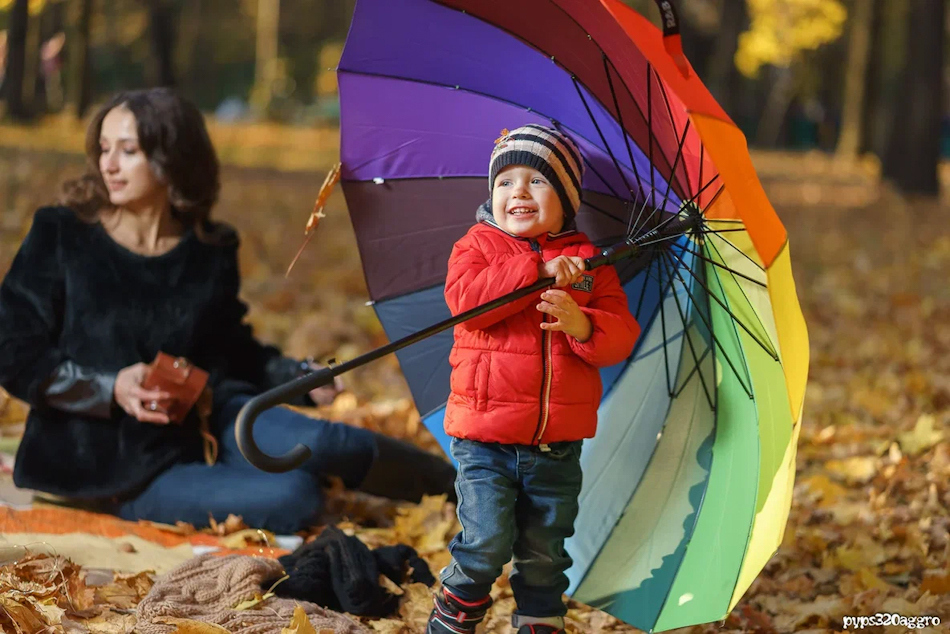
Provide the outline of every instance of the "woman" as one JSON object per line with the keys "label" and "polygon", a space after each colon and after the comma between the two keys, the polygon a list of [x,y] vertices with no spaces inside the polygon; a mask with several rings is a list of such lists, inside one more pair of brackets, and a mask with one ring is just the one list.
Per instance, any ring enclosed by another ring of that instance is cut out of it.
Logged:
{"label": "woman", "polygon": [[[284,474],[267,474],[249,466],[237,450],[233,427],[238,412],[248,398],[313,369],[257,342],[243,320],[248,308],[239,300],[238,237],[232,228],[209,218],[219,190],[218,162],[199,110],[166,88],[120,93],[101,109],[89,125],[86,146],[89,163],[86,175],[65,185],[65,206],[38,209],[32,226],[0,288],[0,385],[32,406],[13,472],[15,484],[91,504],[127,519],[206,524],[210,514],[220,521],[230,513],[242,515],[247,524],[283,533],[296,531],[314,521],[322,506],[321,477],[339,475],[347,486],[400,499],[418,500],[423,493],[453,493],[454,469],[446,462],[408,444],[344,424],[313,420],[283,407],[266,411],[255,427],[256,441],[269,454],[283,453],[299,440],[313,448],[313,455],[301,468]],[[194,410],[184,424],[171,424],[167,416],[147,405],[168,395],[141,387],[148,364],[159,351],[186,358],[209,373],[213,399],[210,427],[220,446],[217,461],[208,466],[202,459],[202,438]],[[333,399],[335,386],[310,392],[313,402]]]}

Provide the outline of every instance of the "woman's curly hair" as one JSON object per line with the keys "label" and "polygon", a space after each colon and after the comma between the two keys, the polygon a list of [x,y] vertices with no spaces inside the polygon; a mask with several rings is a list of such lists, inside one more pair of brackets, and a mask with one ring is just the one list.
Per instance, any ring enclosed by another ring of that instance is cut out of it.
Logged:
{"label": "woman's curly hair", "polygon": [[97,220],[101,211],[112,207],[99,166],[101,126],[106,115],[116,107],[125,107],[135,116],[139,146],[147,157],[154,174],[167,183],[172,214],[183,226],[193,229],[199,238],[207,239],[214,230],[209,216],[220,190],[219,163],[202,115],[197,107],[168,88],[154,88],[117,93],[92,118],[87,131],[85,145],[87,164],[85,175],[63,183],[60,202],[74,210],[82,219],[92,222]]}

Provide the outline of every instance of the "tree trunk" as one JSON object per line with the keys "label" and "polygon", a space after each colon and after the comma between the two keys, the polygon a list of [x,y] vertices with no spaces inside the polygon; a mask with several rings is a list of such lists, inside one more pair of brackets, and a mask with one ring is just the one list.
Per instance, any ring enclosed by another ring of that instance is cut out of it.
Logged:
{"label": "tree trunk", "polygon": [[719,31],[716,37],[716,43],[708,68],[708,77],[707,86],[722,108],[731,116],[735,106],[734,93],[738,90],[737,73],[734,60],[739,38],[748,21],[745,0],[723,0]]}
{"label": "tree trunk", "polygon": [[841,128],[836,149],[836,157],[845,160],[855,160],[862,143],[861,134],[864,128],[865,104],[865,91],[870,49],[872,21],[874,13],[874,0],[854,0],[849,37]]}
{"label": "tree trunk", "polygon": [[149,19],[149,36],[152,53],[151,84],[159,86],[175,86],[175,81],[173,55],[174,47],[174,32],[175,28],[173,8],[168,0],[147,0]]}
{"label": "tree trunk", "polygon": [[28,118],[28,113],[24,100],[24,80],[26,67],[27,37],[29,23],[28,0],[16,0],[10,12],[8,25],[6,65],[4,72],[3,87],[8,116],[16,120],[22,120]]}
{"label": "tree trunk", "polygon": [[71,25],[67,39],[69,65],[68,70],[67,87],[69,110],[78,120],[83,117],[91,102],[92,96],[91,73],[89,59],[89,33],[92,8],[92,0],[72,0],[69,9],[70,21]]}
{"label": "tree trunk", "polygon": [[772,84],[764,110],[756,130],[756,144],[763,147],[773,147],[777,145],[788,110],[795,96],[795,65],[788,68],[772,68],[771,72],[776,76]]}
{"label": "tree trunk", "polygon": [[886,147],[886,135],[881,132],[887,128],[886,109],[884,102],[883,61],[885,53],[883,38],[885,0],[872,0],[872,12],[869,61],[869,66],[865,76],[865,111],[861,135],[861,142],[858,150],[859,154],[871,153],[883,158]]}
{"label": "tree trunk", "polygon": [[903,193],[935,196],[939,194],[938,166],[939,162],[943,88],[943,59],[945,24],[945,0],[915,0],[910,4],[908,54],[904,67],[902,90],[899,94],[883,174],[885,178],[892,180]]}
{"label": "tree trunk", "polygon": [[272,99],[277,72],[280,0],[258,0],[257,29],[255,75],[255,83],[252,93],[252,103],[259,112],[267,112]]}

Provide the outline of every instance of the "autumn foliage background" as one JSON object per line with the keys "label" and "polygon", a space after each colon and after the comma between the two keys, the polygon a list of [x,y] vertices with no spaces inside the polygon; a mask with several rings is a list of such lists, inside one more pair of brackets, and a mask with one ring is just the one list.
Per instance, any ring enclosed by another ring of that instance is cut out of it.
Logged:
{"label": "autumn foliage background", "polygon": [[[942,0],[748,0],[744,2],[691,1],[685,9],[687,54],[753,144],[753,160],[766,191],[788,231],[793,270],[812,345],[792,510],[781,548],[727,620],[695,631],[796,632],[841,629],[844,615],[934,615],[950,623],[950,287],[950,168],[928,144],[939,144],[947,110],[939,95],[945,80],[940,52],[936,86],[920,63],[910,84],[901,84],[906,60],[917,53],[905,27],[912,12],[935,8]],[[231,68],[245,68],[263,8],[274,3],[241,1],[241,12],[228,13],[213,3],[153,3],[180,11],[182,20],[222,13],[220,23],[205,36],[183,27],[175,51],[181,89],[209,102],[209,125],[225,167],[217,216],[240,230],[243,291],[257,336],[295,356],[347,360],[387,342],[368,300],[353,233],[341,194],[334,194],[314,239],[289,277],[283,275],[303,236],[303,228],[325,172],[338,155],[338,131],[332,124],[333,75],[321,72],[338,52],[351,2],[332,3],[285,0],[274,34],[281,43],[277,76],[245,77],[247,100],[261,109],[255,123],[229,123],[211,116],[217,93],[230,87],[229,73],[202,85],[207,63],[184,49],[229,51]],[[60,181],[82,171],[82,126],[64,104],[61,112],[33,112],[26,120],[0,125],[0,276],[6,271],[38,207],[53,201]],[[370,544],[401,541],[415,545],[436,570],[446,562],[445,545],[456,529],[451,507],[432,499],[419,506],[389,504],[332,490],[328,521],[343,522]],[[347,391],[331,406],[310,413],[369,427],[439,450],[422,426],[394,357],[388,357],[345,375]],[[98,95],[149,65],[149,49],[142,37],[154,15],[129,0],[116,0],[118,30],[92,29],[91,41],[116,72],[98,69]],[[912,116],[900,116],[919,86],[936,91],[942,107],[926,141],[915,141]],[[372,626],[384,631],[418,631],[431,605],[427,592],[407,587],[399,618]],[[604,614],[573,603],[568,625],[577,632],[631,631]],[[0,448],[12,446],[25,418],[26,406],[0,393]],[[512,601],[504,581],[495,588],[497,602],[488,631],[505,626]],[[860,81],[854,80],[854,60],[863,33],[867,41]],[[925,172],[928,164],[942,190],[907,179]],[[319,33],[317,54],[307,48],[306,31]],[[0,26],[7,10],[14,2],[0,0]],[[653,2],[630,2],[647,13]],[[899,632],[906,628],[872,628],[866,631]],[[44,12],[68,3],[49,2]],[[292,62],[306,53],[311,63]]]}

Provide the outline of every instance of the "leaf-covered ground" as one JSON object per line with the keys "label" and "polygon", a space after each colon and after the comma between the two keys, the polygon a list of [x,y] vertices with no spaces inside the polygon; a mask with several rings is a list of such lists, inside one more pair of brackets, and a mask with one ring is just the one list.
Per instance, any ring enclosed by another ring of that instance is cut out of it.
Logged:
{"label": "leaf-covered ground", "polygon": [[[694,628],[698,631],[802,632],[841,629],[845,615],[933,615],[950,622],[950,443],[945,435],[950,414],[950,206],[931,202],[906,202],[879,185],[872,171],[855,166],[839,167],[820,156],[758,154],[754,157],[766,190],[788,228],[794,272],[811,339],[811,363],[792,510],[783,545],[725,623]],[[367,299],[351,228],[339,194],[335,195],[317,236],[287,280],[282,276],[302,237],[303,226],[324,175],[227,168],[217,216],[236,225],[243,236],[244,295],[252,307],[251,318],[261,339],[281,344],[289,354],[347,360],[386,341]],[[436,570],[447,561],[444,546],[456,529],[451,507],[432,499],[419,506],[387,504],[367,497],[336,492],[328,521],[345,521],[371,545],[399,540],[416,545]],[[414,440],[436,451],[435,443],[421,426],[394,358],[387,358],[347,375],[347,392],[321,414]],[[82,161],[73,156],[0,149],[0,272],[5,271],[29,225],[31,210],[49,200],[60,177],[79,170]],[[371,624],[384,631],[418,631],[431,604],[426,590],[407,585],[401,619]],[[603,614],[575,604],[568,617],[576,632],[633,631]],[[489,631],[506,631],[512,600],[503,581],[496,588],[498,601],[488,622]],[[0,431],[14,436],[24,411],[22,404],[0,398]],[[907,631],[905,627],[877,628],[865,631]]]}

